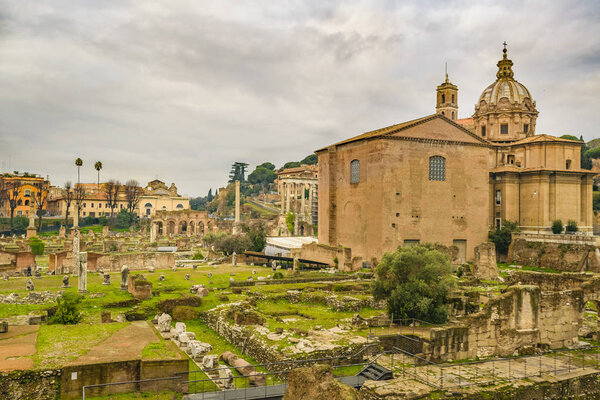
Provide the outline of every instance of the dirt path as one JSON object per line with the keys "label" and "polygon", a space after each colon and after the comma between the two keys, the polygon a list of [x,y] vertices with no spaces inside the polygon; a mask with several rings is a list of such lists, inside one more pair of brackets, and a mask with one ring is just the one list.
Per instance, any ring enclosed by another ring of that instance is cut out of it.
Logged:
{"label": "dirt path", "polygon": [[129,325],[121,329],[105,340],[89,350],[86,354],[76,359],[68,365],[76,365],[107,362],[131,360],[140,358],[143,349],[151,342],[157,342],[160,340],[146,321],[134,321]]}
{"label": "dirt path", "polygon": [[37,350],[36,346],[39,326],[35,325],[31,326],[10,326],[8,332],[0,334],[0,371],[6,371],[30,369],[34,367],[34,362],[31,356],[35,354]]}

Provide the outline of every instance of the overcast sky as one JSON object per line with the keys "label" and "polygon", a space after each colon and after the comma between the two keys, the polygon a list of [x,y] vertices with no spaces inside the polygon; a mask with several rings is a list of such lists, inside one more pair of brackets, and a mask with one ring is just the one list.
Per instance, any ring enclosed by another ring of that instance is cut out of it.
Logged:
{"label": "overcast sky", "polygon": [[587,140],[600,136],[600,1],[347,1],[104,0],[0,0],[0,170],[49,174],[52,184],[63,185],[66,180],[77,181],[75,157],[83,158],[82,181],[96,181],[95,160],[104,162],[101,179],[136,179],[142,184],[156,178],[176,184],[184,195],[205,195],[209,188],[224,186],[231,163],[242,160],[252,166],[269,160],[279,167],[286,161],[299,160],[319,148],[359,133],[434,113],[436,86],[444,79],[444,65],[447,61],[451,81],[459,86],[459,116],[469,117],[482,90],[494,81],[504,39],[508,42],[509,56],[514,62],[515,78],[529,87],[540,113],[536,133],[582,135]]}

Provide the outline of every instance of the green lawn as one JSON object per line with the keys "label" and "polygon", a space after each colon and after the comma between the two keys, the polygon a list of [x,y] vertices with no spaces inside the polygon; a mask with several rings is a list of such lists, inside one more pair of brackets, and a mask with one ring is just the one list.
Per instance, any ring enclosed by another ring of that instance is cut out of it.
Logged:
{"label": "green lawn", "polygon": [[109,337],[118,330],[128,325],[128,323],[113,323],[109,324],[88,324],[66,325],[41,325],[39,331],[37,345],[37,352],[33,357],[36,368],[60,368],[65,364],[85,354],[91,348]]}

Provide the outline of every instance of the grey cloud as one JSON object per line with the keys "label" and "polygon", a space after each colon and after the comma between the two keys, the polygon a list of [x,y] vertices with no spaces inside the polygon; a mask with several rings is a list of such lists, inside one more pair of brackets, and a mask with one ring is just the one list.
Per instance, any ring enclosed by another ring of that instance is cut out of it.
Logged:
{"label": "grey cloud", "polygon": [[507,39],[517,78],[530,89],[541,110],[538,131],[553,134],[574,133],[590,139],[597,135],[596,94],[600,88],[597,51],[600,46],[599,6],[597,2],[485,1],[348,1],[256,1],[251,2],[174,0],[167,2],[144,0],[91,2],[83,0],[57,0],[50,2],[0,0],[0,163],[6,171],[9,157],[12,169],[49,174],[54,184],[76,179],[73,159],[84,157],[83,179],[94,181],[93,161],[103,160],[102,176],[126,180],[132,177],[142,182],[158,177],[168,182],[175,181],[183,192],[196,196],[225,183],[230,163],[240,160],[255,164],[268,160],[278,165],[304,157],[316,149],[356,134],[434,112],[434,89],[443,79],[444,62],[448,61],[452,80],[459,85],[460,116],[469,116],[481,91],[495,79],[495,64],[501,55],[501,42]]}

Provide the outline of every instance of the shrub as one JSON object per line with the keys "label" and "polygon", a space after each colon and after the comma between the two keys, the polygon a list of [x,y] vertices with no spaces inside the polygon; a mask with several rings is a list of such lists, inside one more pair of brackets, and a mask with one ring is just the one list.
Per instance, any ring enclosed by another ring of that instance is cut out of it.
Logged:
{"label": "shrub", "polygon": [[574,233],[578,231],[578,227],[577,222],[573,220],[569,220],[566,226],[566,232],[570,233]]}
{"label": "shrub", "polygon": [[136,222],[137,218],[135,214],[124,209],[121,209],[119,213],[117,215],[117,227],[123,229],[125,229],[131,227]]}
{"label": "shrub", "polygon": [[81,319],[81,314],[79,310],[82,298],[79,294],[73,293],[66,293],[57,299],[57,306],[56,311],[49,321],[52,324],[77,324]]}
{"label": "shrub", "polygon": [[449,258],[429,244],[399,248],[395,251],[384,254],[376,269],[377,278],[372,284],[371,291],[376,300],[387,299],[387,312],[390,317],[396,319],[415,318],[435,323],[442,323],[447,321],[447,311],[448,295],[454,284],[452,277],[452,268]]}
{"label": "shrub", "polygon": [[561,220],[554,220],[552,226],[552,230],[553,234],[561,234],[563,231],[563,224]]}
{"label": "shrub", "polygon": [[240,235],[227,235],[222,237],[215,243],[215,247],[218,251],[222,251],[226,255],[230,255],[234,253],[239,254],[243,254],[247,250],[251,248],[251,243],[247,235],[244,234]]}
{"label": "shrub", "polygon": [[34,255],[43,255],[44,251],[44,246],[45,248],[44,242],[37,237],[33,236],[35,237],[31,237],[29,242],[31,250]]}
{"label": "shrub", "polygon": [[24,234],[29,224],[28,218],[23,216],[15,216],[13,219],[13,233],[18,234]]}
{"label": "shrub", "polygon": [[192,258],[194,260],[204,260],[205,256],[204,258],[204,255],[200,252],[199,251],[195,253]]}
{"label": "shrub", "polygon": [[248,229],[247,232],[248,238],[251,244],[250,250],[257,252],[262,252],[266,245],[266,234],[264,229],[264,225],[261,223],[257,225]]}
{"label": "shrub", "polygon": [[489,237],[490,241],[494,242],[495,246],[497,250],[500,254],[508,254],[508,249],[512,240],[512,233],[519,231],[518,223],[504,220],[501,228],[495,230],[489,233]]}
{"label": "shrub", "polygon": [[102,216],[98,218],[98,223],[103,226],[109,225],[108,224],[109,222],[107,217],[106,216]]}
{"label": "shrub", "polygon": [[276,271],[273,275],[273,279],[283,279],[284,277],[283,273],[279,271]]}
{"label": "shrub", "polygon": [[290,233],[293,233],[293,228],[295,220],[295,214],[290,211],[290,212],[287,213],[286,218],[286,224],[288,229]]}

